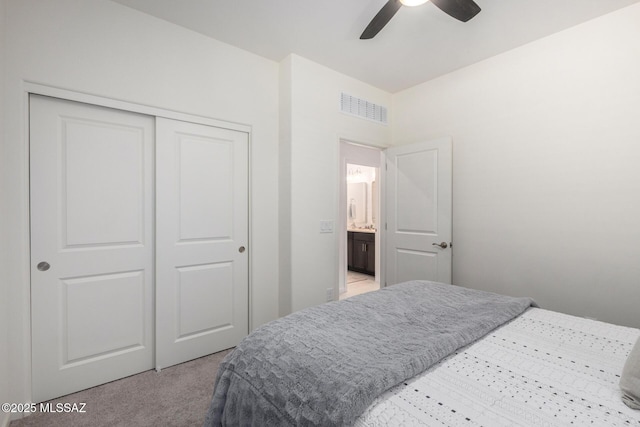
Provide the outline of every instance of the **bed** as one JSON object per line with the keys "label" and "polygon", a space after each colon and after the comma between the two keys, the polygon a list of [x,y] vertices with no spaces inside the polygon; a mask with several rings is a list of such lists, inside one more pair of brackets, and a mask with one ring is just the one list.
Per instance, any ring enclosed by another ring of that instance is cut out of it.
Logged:
{"label": "bed", "polygon": [[550,425],[640,426],[640,410],[633,408],[640,383],[640,349],[639,330],[571,316],[538,308],[531,299],[510,297],[427,281],[412,281],[344,300],[302,310],[256,329],[221,363],[216,379],[212,401],[204,425],[307,426],[512,426]]}

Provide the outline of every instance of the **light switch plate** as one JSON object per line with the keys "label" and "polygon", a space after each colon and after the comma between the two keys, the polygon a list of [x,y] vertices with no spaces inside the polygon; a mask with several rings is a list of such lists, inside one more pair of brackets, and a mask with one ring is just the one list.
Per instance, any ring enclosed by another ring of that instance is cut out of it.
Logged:
{"label": "light switch plate", "polygon": [[321,220],[320,223],[320,233],[333,233],[334,229],[334,223],[333,221],[325,220]]}

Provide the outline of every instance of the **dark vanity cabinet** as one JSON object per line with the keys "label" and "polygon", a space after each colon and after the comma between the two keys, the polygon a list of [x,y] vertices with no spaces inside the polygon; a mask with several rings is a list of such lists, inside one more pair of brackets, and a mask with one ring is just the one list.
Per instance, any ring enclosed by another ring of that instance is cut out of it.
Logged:
{"label": "dark vanity cabinet", "polygon": [[371,275],[375,275],[375,233],[348,231],[348,243],[347,247],[348,259],[348,269],[354,271]]}

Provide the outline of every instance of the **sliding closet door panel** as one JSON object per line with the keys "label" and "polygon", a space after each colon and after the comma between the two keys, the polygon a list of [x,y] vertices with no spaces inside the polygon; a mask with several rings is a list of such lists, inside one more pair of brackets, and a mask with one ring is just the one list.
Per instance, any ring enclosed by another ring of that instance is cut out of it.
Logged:
{"label": "sliding closet door panel", "polygon": [[157,368],[162,368],[235,346],[248,332],[248,235],[248,135],[244,133],[190,123],[158,118],[156,122],[157,142],[156,150],[157,202],[156,222],[156,314]]}
{"label": "sliding closet door panel", "polygon": [[96,106],[32,95],[30,99],[31,237],[33,401],[39,402],[153,368],[153,158],[154,118]]}

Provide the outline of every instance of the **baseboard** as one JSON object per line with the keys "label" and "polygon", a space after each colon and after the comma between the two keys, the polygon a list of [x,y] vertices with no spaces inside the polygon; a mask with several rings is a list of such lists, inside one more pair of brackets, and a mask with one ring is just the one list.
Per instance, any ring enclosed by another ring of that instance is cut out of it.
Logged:
{"label": "baseboard", "polygon": [[0,427],[8,427],[10,423],[11,420],[10,413],[2,412],[0,412]]}

